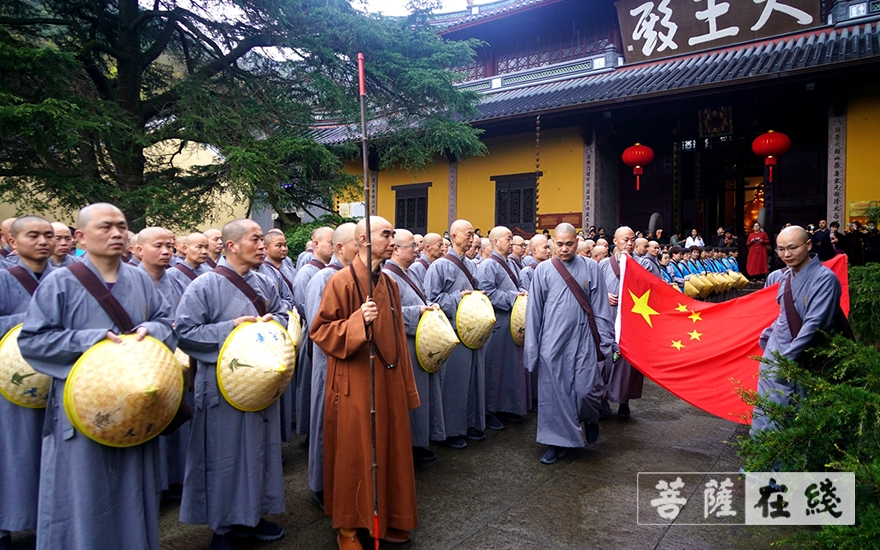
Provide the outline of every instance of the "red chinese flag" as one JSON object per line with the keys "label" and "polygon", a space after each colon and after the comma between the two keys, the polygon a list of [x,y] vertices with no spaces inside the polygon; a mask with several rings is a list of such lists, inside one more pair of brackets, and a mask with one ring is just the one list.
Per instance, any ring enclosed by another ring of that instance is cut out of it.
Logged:
{"label": "red chinese flag", "polygon": [[849,317],[850,305],[848,286],[848,273],[847,256],[844,254],[838,254],[822,264],[832,270],[840,281],[842,289],[840,304],[845,316]]}
{"label": "red chinese flag", "polygon": [[631,258],[627,257],[619,300],[619,345],[622,355],[648,378],[688,403],[727,420],[747,424],[751,422],[752,407],[743,402],[736,390],[738,386],[754,392],[757,388],[759,362],[751,357],[762,355],[758,342],[762,330],[773,323],[780,311],[776,300],[778,284],[737,299],[719,303],[709,303],[693,300],[648,272]]}

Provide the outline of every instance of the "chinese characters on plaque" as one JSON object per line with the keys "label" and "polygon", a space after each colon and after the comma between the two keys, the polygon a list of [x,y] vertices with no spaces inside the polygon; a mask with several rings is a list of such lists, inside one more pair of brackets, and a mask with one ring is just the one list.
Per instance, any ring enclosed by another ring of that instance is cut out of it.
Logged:
{"label": "chinese characters on plaque", "polygon": [[829,472],[761,472],[741,474],[736,472],[708,473],[676,473],[644,472],[638,474],[638,525],[717,525],[734,524],[757,525],[821,525],[825,524],[852,525],[855,520],[855,479],[853,473]]}
{"label": "chinese characters on plaque", "polygon": [[675,55],[804,30],[821,24],[820,15],[820,4],[818,0],[619,0],[616,5],[625,58],[628,63]]}

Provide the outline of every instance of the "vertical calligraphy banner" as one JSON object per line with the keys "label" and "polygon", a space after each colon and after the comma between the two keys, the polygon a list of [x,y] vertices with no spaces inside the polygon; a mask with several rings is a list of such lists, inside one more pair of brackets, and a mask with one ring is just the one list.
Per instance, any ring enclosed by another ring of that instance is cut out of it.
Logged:
{"label": "vertical calligraphy banner", "polygon": [[828,169],[827,192],[827,219],[829,224],[833,221],[840,223],[842,229],[847,225],[845,217],[846,210],[846,114],[839,116],[829,115],[828,134]]}
{"label": "vertical calligraphy banner", "polygon": [[596,195],[597,191],[596,180],[596,147],[595,130],[593,133],[590,144],[584,143],[583,160],[583,198],[582,211],[584,230],[590,225],[597,225],[596,210]]}
{"label": "vertical calligraphy banner", "polygon": [[448,217],[447,227],[451,227],[452,223],[457,219],[457,182],[458,178],[457,171],[457,161],[449,162],[449,171],[448,208]]}

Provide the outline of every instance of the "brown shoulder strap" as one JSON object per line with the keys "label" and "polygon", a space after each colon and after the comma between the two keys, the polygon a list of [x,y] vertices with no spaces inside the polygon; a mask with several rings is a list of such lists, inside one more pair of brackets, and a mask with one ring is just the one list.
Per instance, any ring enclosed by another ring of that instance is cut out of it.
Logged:
{"label": "brown shoulder strap", "polygon": [[416,262],[420,263],[425,269],[428,269],[430,265],[424,258],[420,257],[417,260],[416,258]]}
{"label": "brown shoulder strap", "polygon": [[616,257],[612,254],[609,258],[609,261],[611,265],[612,270],[617,279],[620,280],[620,268],[619,263]]}
{"label": "brown shoulder strap", "polygon": [[493,254],[490,254],[489,258],[491,258],[502,266],[513,283],[515,287],[519,288],[519,283],[517,279],[507,262],[498,257]]}
{"label": "brown shoulder strap", "polygon": [[217,267],[217,264],[209,255],[206,260],[206,262],[211,269],[212,267],[212,269]]}
{"label": "brown shoulder strap", "polygon": [[400,268],[400,267],[394,264],[385,263],[384,268],[399,276],[405,282],[413,289],[423,302],[427,303],[426,297],[422,291]]}
{"label": "brown shoulder strap", "polygon": [[457,266],[467,278],[472,287],[472,290],[479,290],[479,286],[477,282],[473,277],[470,272],[458,256],[455,253],[451,252],[444,257]]}
{"label": "brown shoulder strap", "polygon": [[32,297],[38,286],[38,281],[31,276],[26,269],[19,266],[12,266],[8,270],[18,281],[27,292],[28,292]]}
{"label": "brown shoulder strap", "polygon": [[571,275],[558,258],[554,257],[551,261],[554,267],[563,279],[577,301],[588,317],[588,321],[599,361],[604,361],[605,357],[600,348],[601,341],[597,326],[591,305],[584,290],[576,283]]}
{"label": "brown shoulder strap", "polygon": [[327,266],[317,259],[313,259],[308,262],[308,264],[318,268],[318,269],[322,269]]}
{"label": "brown shoulder strap", "polygon": [[123,334],[131,331],[136,327],[128,314],[116,298],[112,295],[103,281],[89,269],[87,265],[83,263],[76,263],[66,267],[71,272],[108,315],[114,324]]}
{"label": "brown shoulder strap", "polygon": [[10,255],[10,251],[5,248],[0,248],[0,255],[4,258],[8,257]]}
{"label": "brown shoulder strap", "polygon": [[791,336],[792,339],[796,338],[802,327],[803,322],[801,317],[796,310],[794,303],[791,287],[792,279],[790,270],[786,275],[784,282],[785,287],[783,293],[783,307]]}
{"label": "brown shoulder strap", "polygon": [[177,262],[174,267],[187,276],[191,281],[195,280],[197,276],[195,274],[192,269],[185,265],[181,262]]}
{"label": "brown shoulder strap", "polygon": [[289,289],[292,294],[293,292],[293,286],[291,282],[286,277],[281,270],[269,261],[266,261],[263,263],[275,271],[282,279]]}
{"label": "brown shoulder strap", "polygon": [[257,293],[239,274],[224,266],[218,266],[213,271],[229,280],[234,286],[244,294],[255,307],[260,317],[265,316],[268,312],[265,302]]}

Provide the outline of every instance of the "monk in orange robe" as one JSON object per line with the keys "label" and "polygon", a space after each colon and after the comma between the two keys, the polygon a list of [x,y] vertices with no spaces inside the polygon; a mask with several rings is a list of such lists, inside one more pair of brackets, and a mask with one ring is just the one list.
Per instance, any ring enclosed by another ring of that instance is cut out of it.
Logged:
{"label": "monk in orange robe", "polygon": [[[341,550],[361,550],[356,533],[357,528],[368,528],[372,537],[392,542],[406,542],[417,523],[414,471],[408,410],[418,407],[420,403],[408,350],[399,290],[395,282],[381,271],[380,266],[393,252],[393,227],[386,219],[373,216],[371,220],[372,258],[367,257],[364,219],[357,225],[355,235],[360,249],[358,258],[330,278],[325,287],[319,310],[310,327],[311,340],[328,355],[324,431],[325,513],[331,516],[333,527],[340,530],[337,541]],[[370,333],[375,345],[376,452],[377,457],[379,532],[373,532],[373,499],[371,443],[369,342]],[[367,301],[368,264],[374,280],[372,299]]]}

